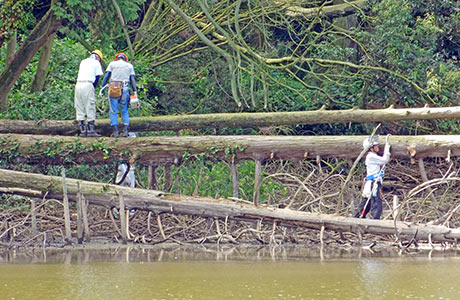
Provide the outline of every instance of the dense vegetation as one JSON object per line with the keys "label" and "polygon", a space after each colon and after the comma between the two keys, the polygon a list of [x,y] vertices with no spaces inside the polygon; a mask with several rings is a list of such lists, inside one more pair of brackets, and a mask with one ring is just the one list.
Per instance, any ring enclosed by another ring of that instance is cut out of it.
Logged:
{"label": "dense vegetation", "polygon": [[[399,0],[379,0],[357,1],[351,15],[339,16],[307,10],[321,7],[325,10],[344,1],[311,1],[303,7],[304,13],[293,14],[300,1],[279,1],[261,0],[251,1],[211,0],[189,1],[155,0],[119,1],[126,27],[121,25],[112,1],[52,1],[36,0],[2,0],[0,4],[0,69],[6,70],[7,44],[17,31],[17,42],[20,47],[48,9],[52,9],[58,17],[65,21],[54,38],[44,86],[39,92],[30,92],[40,59],[40,52],[36,53],[10,91],[6,109],[0,113],[0,118],[21,119],[74,119],[73,91],[79,63],[94,48],[100,48],[106,57],[104,63],[108,63],[116,52],[122,50],[128,53],[135,67],[142,104],[141,109],[131,111],[131,116],[248,111],[288,111],[317,109],[325,105],[328,109],[365,108],[401,107],[457,105],[457,88],[460,84],[460,73],[457,68],[460,52],[460,24],[459,5],[457,1]],[[180,174],[172,190],[189,194],[195,193],[212,196],[231,196],[231,178],[226,164],[199,160],[185,167],[173,168],[173,175]],[[397,134],[436,132],[445,134],[459,132],[458,122],[451,120],[413,123],[383,124],[382,131]],[[285,127],[275,128],[277,134],[365,134],[371,131],[372,125],[354,124],[350,126],[331,125]],[[71,176],[110,181],[112,166],[97,168],[86,166],[70,169]],[[250,198],[253,182],[254,163],[248,162],[239,166],[241,197]],[[262,198],[266,199],[273,193],[286,194],[281,185],[270,178],[263,183]],[[221,129],[218,134],[257,134],[259,129]],[[106,100],[101,98],[98,104],[100,118],[107,118]],[[146,185],[146,171],[139,168],[140,182]],[[189,130],[181,134],[208,134],[212,132]],[[43,167],[41,171],[59,175],[59,170]],[[127,28],[132,50],[126,40],[123,29]],[[6,166],[10,168],[33,168],[29,166]],[[160,168],[160,181],[165,171]],[[186,22],[195,24],[195,29]]]}

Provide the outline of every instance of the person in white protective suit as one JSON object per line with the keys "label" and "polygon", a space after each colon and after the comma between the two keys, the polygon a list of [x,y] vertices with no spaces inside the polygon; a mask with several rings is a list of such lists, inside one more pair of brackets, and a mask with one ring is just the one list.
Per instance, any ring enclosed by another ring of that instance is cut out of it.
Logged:
{"label": "person in white protective suit", "polygon": [[391,145],[390,144],[387,136],[387,139],[384,150],[383,157],[378,154],[380,150],[379,143],[375,140],[370,140],[370,138],[366,138],[363,142],[363,149],[368,149],[368,151],[365,162],[367,173],[363,190],[361,203],[360,203],[358,211],[355,215],[356,218],[365,218],[368,212],[371,211],[372,219],[380,219],[382,212],[382,194],[381,189],[383,181],[384,171],[386,163],[388,163],[391,155],[390,150]]}
{"label": "person in white protective suit", "polygon": [[[126,186],[134,188],[136,185],[136,180],[134,172],[135,168],[136,167],[132,164],[123,163],[118,166],[118,168],[116,176],[116,184],[124,186]],[[135,138],[136,134],[134,132],[130,132],[128,137]]]}
{"label": "person in white protective suit", "polygon": [[[116,182],[120,184],[118,185],[126,186],[134,188],[136,184],[136,181],[134,171],[135,168],[134,165],[129,164],[129,171],[128,168],[128,164],[124,163],[123,163],[118,166],[117,176],[116,177]],[[126,172],[128,172],[125,177],[123,180],[123,177]]]}
{"label": "person in white protective suit", "polygon": [[[134,171],[136,167],[132,164],[123,163],[118,166],[116,177],[116,181],[115,181],[117,185],[126,186],[133,188],[136,186],[136,180]],[[118,218],[118,209],[114,207],[113,212],[116,218]],[[134,138],[136,137],[136,133],[130,132],[128,137]],[[134,215],[135,210],[131,209],[129,212],[130,216]]]}

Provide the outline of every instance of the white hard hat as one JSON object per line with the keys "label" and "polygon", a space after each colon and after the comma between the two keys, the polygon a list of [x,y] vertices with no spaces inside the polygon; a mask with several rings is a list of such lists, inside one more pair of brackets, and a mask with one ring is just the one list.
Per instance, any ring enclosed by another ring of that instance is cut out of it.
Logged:
{"label": "white hard hat", "polygon": [[362,146],[363,144],[363,149],[367,150],[376,145],[379,145],[379,143],[375,138],[371,141],[370,142],[370,137],[369,137],[365,139],[364,139],[363,143]]}

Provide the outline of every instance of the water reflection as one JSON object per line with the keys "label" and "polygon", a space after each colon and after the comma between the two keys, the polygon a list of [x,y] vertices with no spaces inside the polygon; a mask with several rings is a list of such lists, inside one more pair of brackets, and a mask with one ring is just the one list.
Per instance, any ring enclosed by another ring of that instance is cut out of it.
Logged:
{"label": "water reflection", "polygon": [[28,264],[45,263],[78,264],[83,264],[100,261],[107,262],[149,262],[172,261],[262,261],[269,260],[273,261],[314,260],[324,261],[342,259],[361,260],[365,258],[406,257],[420,256],[429,258],[436,257],[451,257],[457,255],[457,251],[420,251],[402,252],[394,248],[383,248],[376,250],[372,250],[364,248],[340,248],[319,246],[279,246],[273,247],[263,246],[259,247],[251,246],[177,246],[176,245],[161,247],[129,246],[101,246],[97,249],[91,248],[34,249],[30,250],[0,250],[0,263],[24,263]]}
{"label": "water reflection", "polygon": [[456,278],[460,277],[459,258],[455,252],[432,252],[429,257],[428,252],[400,252],[394,249],[377,249],[372,252],[365,249],[336,249],[328,247],[295,246],[291,247],[216,247],[126,247],[95,249],[56,249],[0,252],[0,299],[265,299],[419,299],[460,299],[460,292],[457,288]]}

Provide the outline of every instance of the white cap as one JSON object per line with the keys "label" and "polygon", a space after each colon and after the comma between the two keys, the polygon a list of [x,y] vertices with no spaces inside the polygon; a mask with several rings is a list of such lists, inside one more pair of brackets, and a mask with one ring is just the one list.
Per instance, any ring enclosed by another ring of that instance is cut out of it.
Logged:
{"label": "white cap", "polygon": [[367,150],[376,145],[379,145],[379,143],[375,137],[372,141],[368,140],[371,138],[369,137],[365,139],[364,139],[363,143],[362,146],[363,144],[363,149]]}

